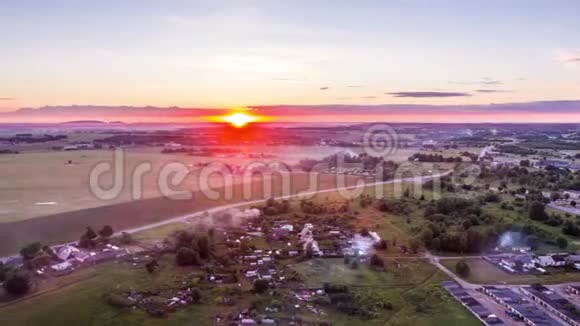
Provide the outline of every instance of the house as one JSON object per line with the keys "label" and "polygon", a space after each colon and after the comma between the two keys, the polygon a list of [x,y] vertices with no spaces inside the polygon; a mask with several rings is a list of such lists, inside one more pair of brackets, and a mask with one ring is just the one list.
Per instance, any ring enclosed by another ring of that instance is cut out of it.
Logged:
{"label": "house", "polygon": [[522,268],[527,269],[531,269],[535,267],[535,262],[532,256],[526,255],[522,255],[514,258],[514,260],[516,263],[517,264],[521,264]]}
{"label": "house", "polygon": [[67,245],[58,249],[56,254],[59,259],[63,261],[72,260],[76,260],[80,262],[82,262],[89,258],[90,256],[89,254],[83,251],[82,251],[75,247],[68,245]]}
{"label": "house", "polygon": [[56,272],[63,272],[73,268],[71,267],[73,267],[72,263],[71,263],[67,261],[57,264],[53,265],[51,265],[51,269]]}
{"label": "house", "polygon": [[552,256],[538,256],[537,258],[537,262],[540,266],[545,267],[554,266],[555,264],[555,262]]}
{"label": "house", "polygon": [[561,266],[565,266],[567,263],[567,255],[553,255],[552,258],[554,261],[554,266],[561,267]]}

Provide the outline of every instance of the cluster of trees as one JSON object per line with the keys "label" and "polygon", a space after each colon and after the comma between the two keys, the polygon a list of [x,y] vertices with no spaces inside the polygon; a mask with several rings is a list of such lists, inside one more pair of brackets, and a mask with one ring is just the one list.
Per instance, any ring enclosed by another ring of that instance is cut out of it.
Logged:
{"label": "cluster of trees", "polygon": [[201,265],[203,260],[209,259],[212,253],[210,241],[208,237],[204,235],[203,236],[199,236],[187,231],[182,231],[177,233],[175,240],[176,241],[175,245],[176,259],[178,265],[182,266]]}
{"label": "cluster of trees", "polygon": [[376,201],[375,204],[376,209],[382,212],[386,212],[391,213],[398,215],[405,215],[409,214],[412,210],[410,204],[407,200],[403,199],[399,200],[383,198]]}
{"label": "cluster of trees", "polygon": [[[440,189],[441,191],[448,192],[454,192],[456,191],[455,186],[449,176],[445,176],[440,178],[439,181],[431,180],[429,180],[423,183],[423,189],[428,190],[437,191],[437,189]],[[435,187],[440,187],[440,188],[435,189],[437,188]]]}
{"label": "cluster of trees", "polygon": [[30,276],[24,271],[18,271],[0,261],[0,283],[3,283],[4,288],[7,293],[16,296],[23,295],[30,291],[31,283]]}
{"label": "cluster of trees", "polygon": [[284,214],[289,212],[290,210],[290,202],[287,200],[276,201],[275,199],[271,198],[267,200],[265,205],[262,209],[263,213],[266,215],[271,215],[269,216],[280,214]]}
{"label": "cluster of trees", "polygon": [[545,189],[555,191],[559,191],[563,189],[580,190],[580,171],[573,172],[567,169],[565,169],[549,166],[542,170],[529,171],[525,166],[521,167],[510,167],[502,165],[491,169],[487,167],[482,167],[480,177],[485,180],[492,181],[499,181],[503,183],[502,187],[506,189],[508,184],[515,184],[524,187],[524,193],[526,189]]}
{"label": "cluster of trees", "polygon": [[[376,314],[371,307],[365,305],[359,300],[355,294],[350,291],[348,287],[342,285],[324,284],[323,288],[329,299],[331,304],[335,306],[337,310],[350,316],[355,316],[361,318],[368,319],[373,318]],[[392,305],[385,305],[385,309],[392,309]]]}
{"label": "cluster of trees", "polygon": [[27,133],[25,134],[17,134],[12,137],[4,137],[0,138],[0,142],[21,143],[40,143],[56,141],[68,139],[68,135],[51,135],[47,134],[43,135],[35,135]]}
{"label": "cluster of trees", "polygon": [[441,199],[428,204],[425,209],[425,217],[429,222],[420,234],[420,238],[426,247],[435,250],[463,253],[475,253],[481,251],[491,244],[496,242],[498,232],[493,228],[488,227],[484,228],[479,226],[488,225],[494,222],[492,216],[482,214],[479,203],[474,200],[452,197]]}
{"label": "cluster of trees", "polygon": [[459,163],[463,161],[464,160],[460,157],[444,157],[443,155],[439,154],[432,154],[416,153],[411,156],[407,159],[410,161],[428,162],[439,163],[445,162],[450,163]]}
{"label": "cluster of trees", "polygon": [[328,209],[327,208],[324,204],[317,203],[313,201],[304,199],[300,201],[300,207],[302,212],[308,214],[322,214],[327,213]]}
{"label": "cluster of trees", "polygon": [[50,247],[42,244],[38,242],[34,242],[24,247],[20,251],[20,253],[23,258],[24,262],[24,266],[29,269],[35,269],[40,268],[49,264],[51,260],[57,256]]}
{"label": "cluster of trees", "polygon": [[303,170],[307,172],[314,171],[319,164],[322,167],[328,167],[333,168],[340,167],[344,164],[359,164],[363,170],[369,170],[376,171],[380,169],[382,170],[382,180],[387,180],[392,179],[398,166],[394,161],[385,161],[383,157],[377,157],[369,155],[365,153],[354,155],[347,153],[337,153],[324,158],[320,160],[308,159],[299,161],[298,166]]}
{"label": "cluster of trees", "polygon": [[537,151],[531,149],[518,146],[509,144],[505,144],[507,145],[502,145],[497,147],[498,150],[502,153],[513,154],[523,156],[533,155],[537,154]]}
{"label": "cluster of trees", "polygon": [[92,227],[87,227],[85,232],[82,234],[78,243],[79,247],[88,249],[95,248],[99,240],[104,242],[108,242],[110,238],[114,233],[114,231],[112,227],[108,225],[105,225],[96,233]]}

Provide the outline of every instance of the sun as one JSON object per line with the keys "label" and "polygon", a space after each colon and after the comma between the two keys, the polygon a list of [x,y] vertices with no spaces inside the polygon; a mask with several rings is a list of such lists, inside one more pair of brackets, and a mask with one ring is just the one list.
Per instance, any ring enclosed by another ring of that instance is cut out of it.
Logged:
{"label": "sun", "polygon": [[258,117],[242,112],[238,112],[223,116],[221,118],[222,121],[230,123],[233,127],[240,128],[244,127],[250,123],[258,121],[259,119]]}

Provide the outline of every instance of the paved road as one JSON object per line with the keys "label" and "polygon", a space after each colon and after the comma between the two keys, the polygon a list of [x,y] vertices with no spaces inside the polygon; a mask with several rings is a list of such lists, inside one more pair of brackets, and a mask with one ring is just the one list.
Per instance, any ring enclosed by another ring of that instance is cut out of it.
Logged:
{"label": "paved road", "polygon": [[[200,211],[189,214],[174,217],[166,220],[137,227],[119,231],[115,234],[119,235],[124,232],[129,233],[135,233],[144,231],[166,225],[178,222],[185,222],[189,219],[202,216],[207,213],[211,213],[236,208],[262,203],[268,199],[258,199],[260,200],[247,201],[219,206],[208,210]],[[303,192],[295,194],[277,197],[274,199],[288,199],[312,196],[318,194],[327,193],[344,190],[353,190],[359,188],[363,188],[382,185],[406,182],[422,182],[448,175],[453,171],[448,171],[446,172],[432,175],[408,178],[403,178],[371,183],[357,184],[357,185],[333,188],[308,192]],[[20,256],[16,254],[10,256],[0,257],[0,261],[5,261]],[[69,244],[71,242],[60,244],[61,245]]]}
{"label": "paved road", "polygon": [[576,215],[580,215],[580,208],[575,208],[564,206],[558,205],[554,203],[550,203],[545,206],[555,209],[568,213]]}

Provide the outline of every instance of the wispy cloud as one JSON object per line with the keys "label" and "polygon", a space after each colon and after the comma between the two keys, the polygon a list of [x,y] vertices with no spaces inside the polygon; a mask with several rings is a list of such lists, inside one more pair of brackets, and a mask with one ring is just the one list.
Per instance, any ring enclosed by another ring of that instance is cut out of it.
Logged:
{"label": "wispy cloud", "polygon": [[431,98],[452,97],[464,97],[471,96],[471,94],[464,92],[450,92],[428,91],[406,91],[402,92],[391,92],[386,94],[390,95],[394,97],[417,98]]}
{"label": "wispy cloud", "polygon": [[9,97],[0,97],[0,101],[11,101],[15,100],[15,98]]}
{"label": "wispy cloud", "polygon": [[480,85],[493,86],[502,85],[503,83],[502,81],[489,77],[484,77],[480,79],[472,81],[449,81],[450,84],[463,85]]}
{"label": "wispy cloud", "polygon": [[351,88],[362,88],[362,85],[349,85],[346,87]]}
{"label": "wispy cloud", "polygon": [[375,99],[378,97],[376,96],[365,96],[361,98],[365,99]]}
{"label": "wispy cloud", "polygon": [[562,50],[557,52],[557,59],[565,65],[572,66],[577,64],[580,63],[580,50]]}
{"label": "wispy cloud", "polygon": [[329,90],[329,87],[320,87],[320,90],[324,91]]}
{"label": "wispy cloud", "polygon": [[479,89],[475,91],[479,93],[507,93],[512,92],[511,90],[507,90],[493,89]]}

